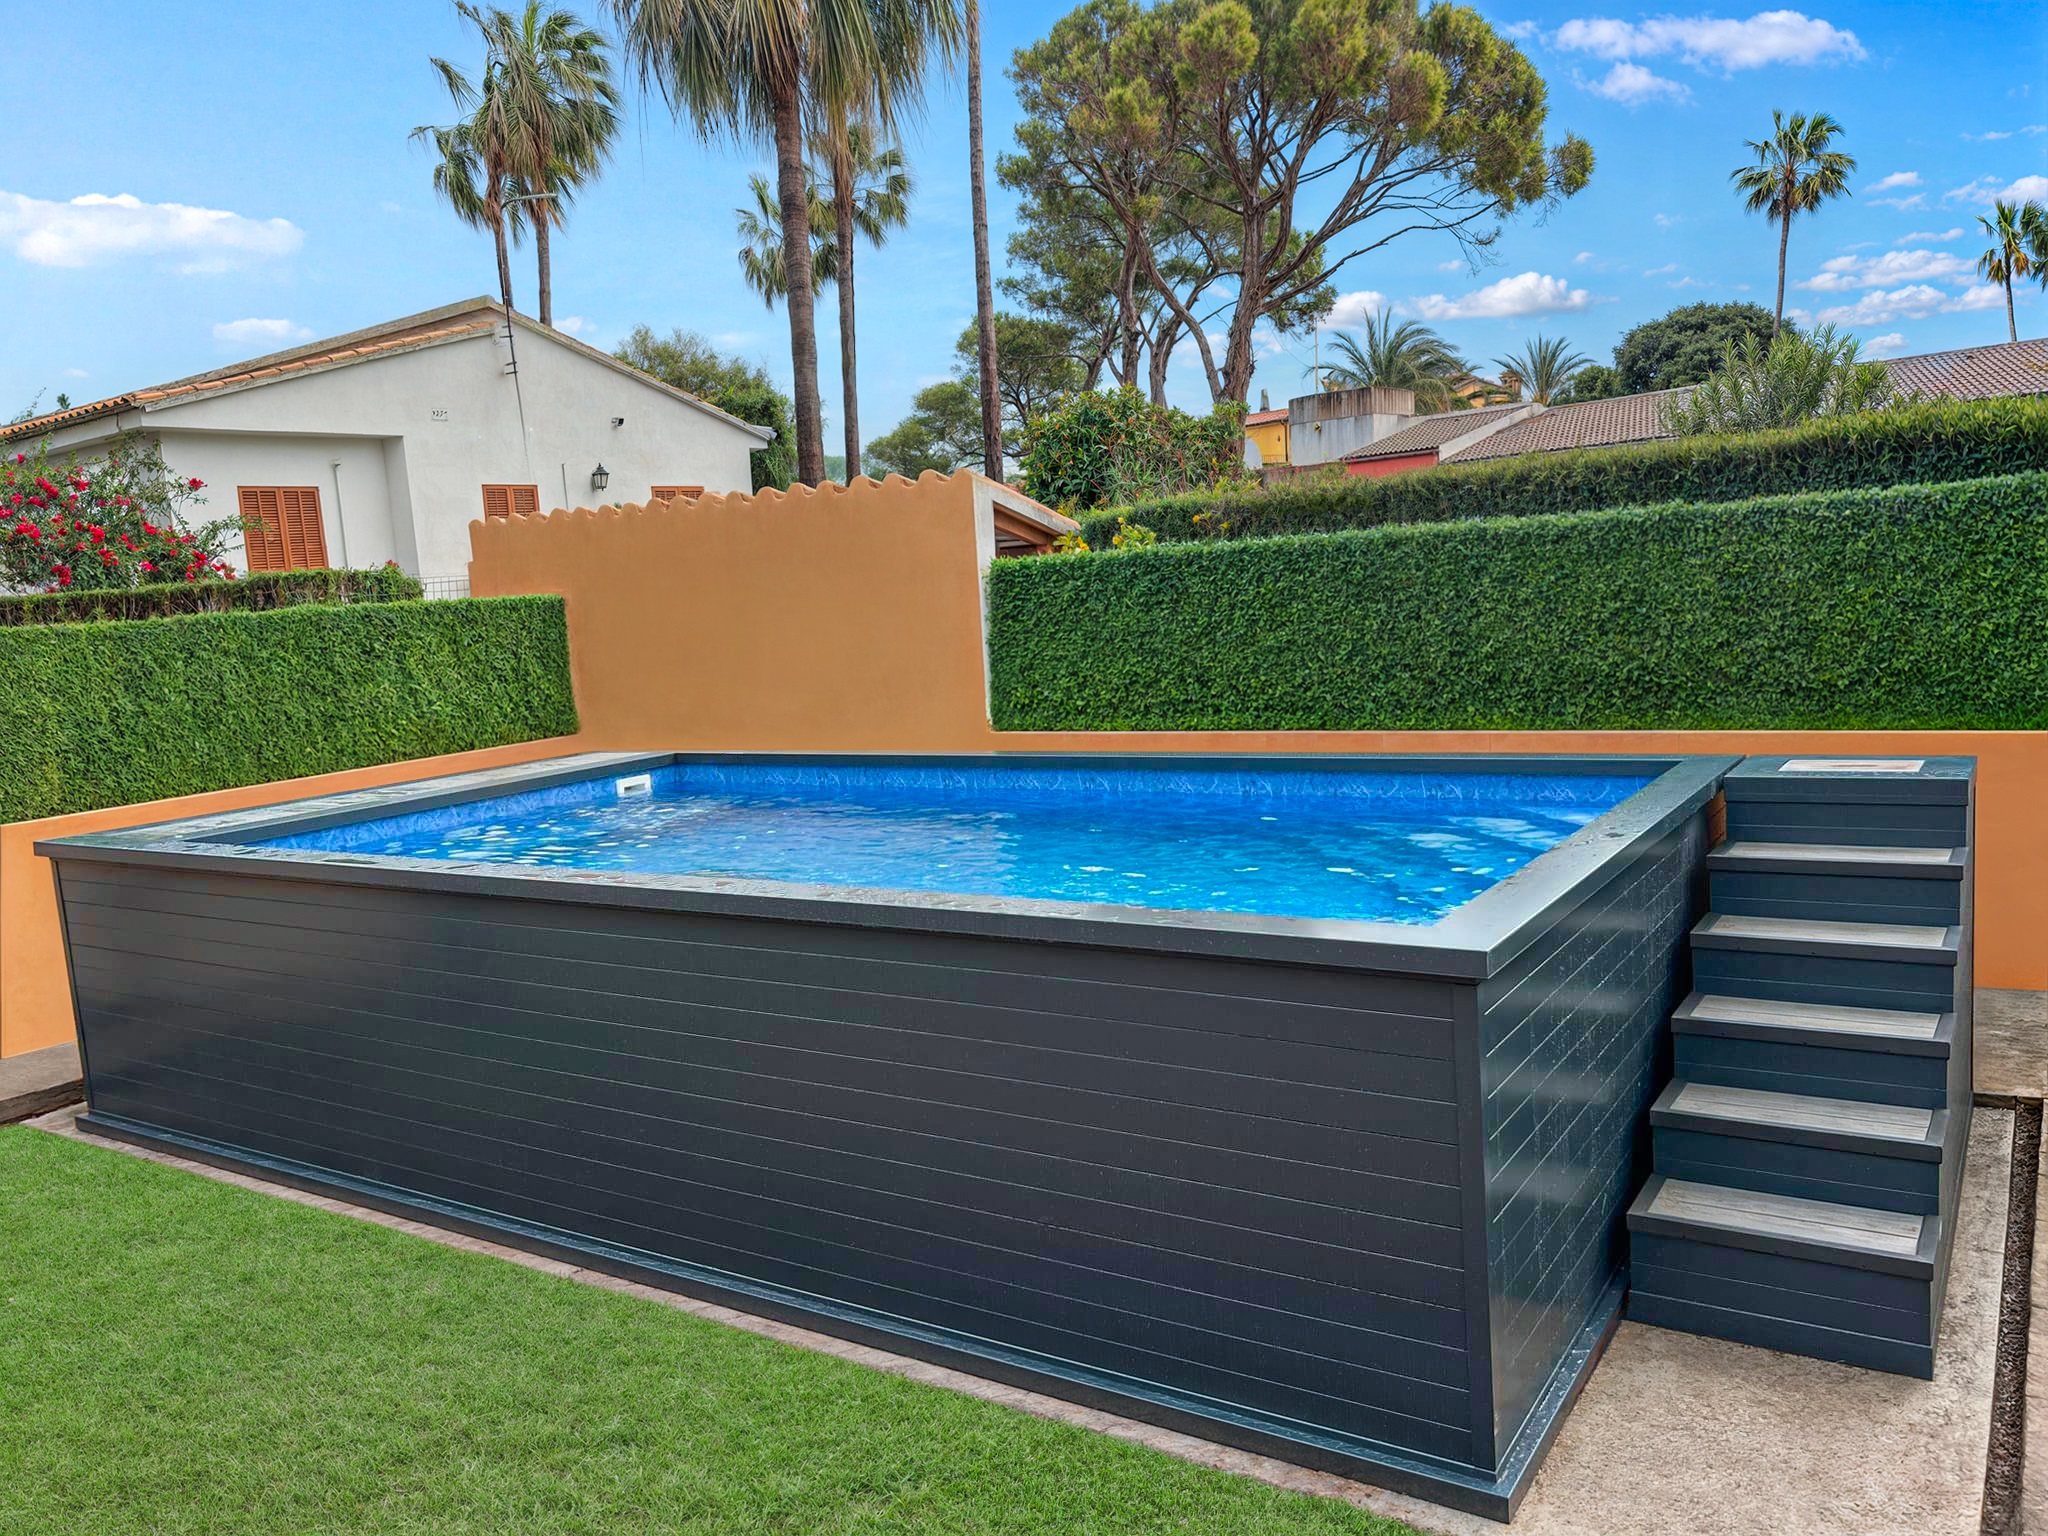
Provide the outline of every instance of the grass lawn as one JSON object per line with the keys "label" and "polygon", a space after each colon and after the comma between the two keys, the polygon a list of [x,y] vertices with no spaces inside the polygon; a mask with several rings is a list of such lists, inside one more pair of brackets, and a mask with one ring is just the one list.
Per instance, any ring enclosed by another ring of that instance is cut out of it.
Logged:
{"label": "grass lawn", "polygon": [[1406,1526],[1179,1462],[1120,1442],[778,1344],[661,1307],[24,1128],[0,1130],[0,1532],[13,1533],[461,1532],[776,1533],[1327,1533],[1411,1536]]}

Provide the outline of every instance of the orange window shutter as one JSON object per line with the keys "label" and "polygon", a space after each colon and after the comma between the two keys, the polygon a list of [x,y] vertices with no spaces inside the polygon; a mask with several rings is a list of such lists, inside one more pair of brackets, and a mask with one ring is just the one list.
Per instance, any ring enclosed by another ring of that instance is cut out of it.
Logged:
{"label": "orange window shutter", "polygon": [[318,487],[286,487],[279,490],[286,550],[292,567],[308,568],[325,567],[328,563],[324,540],[324,530]]}
{"label": "orange window shutter", "polygon": [[701,485],[658,485],[650,488],[650,500],[690,499],[702,496],[705,488]]}
{"label": "orange window shutter", "polygon": [[539,510],[538,486],[521,485],[510,487],[512,498],[512,510],[515,515],[536,516]]}
{"label": "orange window shutter", "polygon": [[238,487],[239,511],[245,523],[244,532],[246,565],[251,572],[281,570],[287,567],[288,562],[282,524],[282,511],[277,487]]}
{"label": "orange window shutter", "polygon": [[493,485],[487,484],[482,487],[484,514],[487,519],[509,517],[511,510],[510,487],[503,485]]}

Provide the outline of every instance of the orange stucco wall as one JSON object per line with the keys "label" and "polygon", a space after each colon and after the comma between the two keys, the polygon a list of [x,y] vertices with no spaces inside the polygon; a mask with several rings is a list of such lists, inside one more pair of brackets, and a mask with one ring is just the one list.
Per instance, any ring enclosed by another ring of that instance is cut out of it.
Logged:
{"label": "orange stucco wall", "polygon": [[555,739],[401,762],[286,781],[23,822],[0,825],[0,1058],[72,1040],[75,1024],[51,865],[32,851],[38,839],[135,826],[440,775],[532,761],[582,749],[575,738]]}
{"label": "orange stucco wall", "polygon": [[[747,496],[710,497],[664,508],[585,511],[472,525],[471,590],[481,595],[555,591],[565,597],[584,743],[593,748],[950,751],[1053,750],[1608,753],[1809,753],[1827,755],[1973,755],[1979,759],[1977,962],[1980,985],[2048,989],[2048,749],[2048,733],[1763,731],[995,733],[987,721],[979,576],[990,549],[977,538],[974,475]],[[1073,646],[1073,637],[1052,635],[1043,644]]]}

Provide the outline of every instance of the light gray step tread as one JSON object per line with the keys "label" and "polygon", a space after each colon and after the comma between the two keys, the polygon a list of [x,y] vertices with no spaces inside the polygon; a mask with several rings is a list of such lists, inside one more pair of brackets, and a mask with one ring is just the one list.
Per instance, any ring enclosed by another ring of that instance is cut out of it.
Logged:
{"label": "light gray step tread", "polygon": [[1819,862],[1908,863],[1939,866],[1954,863],[1957,850],[1940,847],[1914,847],[1839,845],[1788,842],[1730,841],[1712,850],[1719,855],[1736,858],[1768,858]]}
{"label": "light gray step tread", "polygon": [[1650,1215],[1707,1226],[1907,1258],[1917,1255],[1926,1216],[1875,1210],[1762,1192],[1667,1179],[1647,1209]]}
{"label": "light gray step tread", "polygon": [[1837,1132],[1911,1143],[1924,1143],[1930,1134],[1934,1112],[1930,1109],[1824,1098],[1686,1081],[1672,1098],[1667,1108],[1676,1112],[1718,1119],[1827,1132]]}
{"label": "light gray step tread", "polygon": [[1937,1035],[1942,1017],[1939,1013],[1818,1004],[1702,993],[1681,1011],[1687,1017],[1726,1023],[1740,1023],[1908,1039],[1932,1040]]}
{"label": "light gray step tread", "polygon": [[1940,949],[1947,943],[1947,927],[1769,917],[1711,912],[1695,929],[1696,933],[1732,938],[1772,939],[1804,942],[1849,943],[1898,948]]}

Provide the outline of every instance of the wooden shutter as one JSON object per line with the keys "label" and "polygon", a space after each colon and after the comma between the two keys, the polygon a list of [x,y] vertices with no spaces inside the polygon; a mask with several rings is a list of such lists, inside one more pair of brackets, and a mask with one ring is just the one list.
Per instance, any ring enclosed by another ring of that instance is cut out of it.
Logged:
{"label": "wooden shutter", "polygon": [[538,515],[539,502],[537,485],[485,484],[482,488],[484,514],[487,519]]}
{"label": "wooden shutter", "polygon": [[318,487],[262,487],[238,486],[238,506],[244,522],[245,559],[251,572],[327,566],[323,525]]}
{"label": "wooden shutter", "polygon": [[704,487],[700,485],[657,485],[650,488],[649,501],[659,501],[679,498],[690,499],[704,495]]}

